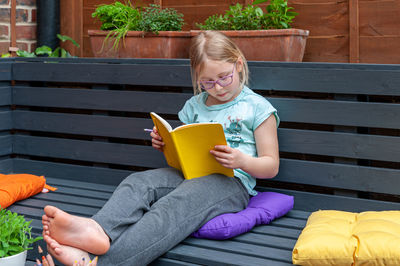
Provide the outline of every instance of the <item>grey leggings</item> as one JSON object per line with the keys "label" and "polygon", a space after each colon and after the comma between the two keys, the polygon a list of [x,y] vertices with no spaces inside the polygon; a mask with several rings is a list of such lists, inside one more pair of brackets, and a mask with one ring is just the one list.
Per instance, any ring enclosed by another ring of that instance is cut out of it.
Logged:
{"label": "grey leggings", "polygon": [[127,177],[117,188],[111,197],[100,211],[92,217],[95,221],[99,223],[111,240],[110,250],[104,255],[99,257],[99,265],[146,265],[170,249],[183,240],[205,223],[212,218],[223,213],[240,211],[247,206],[249,198],[247,190],[238,179],[216,174],[189,180],[185,180],[180,172],[172,168],[158,169],[135,173]]}

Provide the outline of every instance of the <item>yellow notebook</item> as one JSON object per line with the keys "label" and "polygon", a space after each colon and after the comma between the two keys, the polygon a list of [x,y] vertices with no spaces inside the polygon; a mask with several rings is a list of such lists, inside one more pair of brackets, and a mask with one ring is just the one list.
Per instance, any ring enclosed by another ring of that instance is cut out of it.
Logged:
{"label": "yellow notebook", "polygon": [[150,115],[157,129],[165,144],[163,151],[168,165],[182,171],[186,179],[196,178],[214,173],[218,173],[233,177],[233,170],[222,166],[214,157],[210,152],[216,145],[227,145],[222,125],[217,123],[200,123],[184,125],[172,129],[171,125],[165,120],[154,112],[151,112]]}

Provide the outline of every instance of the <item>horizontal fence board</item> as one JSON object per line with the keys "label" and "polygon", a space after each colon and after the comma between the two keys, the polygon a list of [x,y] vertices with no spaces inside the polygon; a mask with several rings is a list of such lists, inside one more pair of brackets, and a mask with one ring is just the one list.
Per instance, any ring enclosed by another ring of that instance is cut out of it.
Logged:
{"label": "horizontal fence board", "polygon": [[11,81],[12,79],[12,71],[13,61],[9,60],[5,61],[4,60],[2,57],[0,64],[0,81]]}
{"label": "horizontal fence board", "polygon": [[5,87],[0,87],[0,106],[8,106],[12,104],[11,91],[11,87],[7,86]]}
{"label": "horizontal fence board", "polygon": [[116,117],[110,116],[92,115],[65,114],[27,111],[14,111],[13,116],[15,129],[50,132],[85,135],[101,136],[123,138],[140,139],[151,140],[149,133],[144,131],[145,128],[153,128],[153,123],[150,118],[150,114],[148,119],[140,118]]}
{"label": "horizontal fence board", "polygon": [[[138,112],[155,112],[165,114],[177,114],[179,110],[183,107],[184,103],[191,95],[186,94],[147,92],[135,92],[67,89],[57,89],[45,88],[35,89],[27,87],[17,87],[14,93],[14,103],[18,105],[31,106],[72,108],[102,110]],[[267,98],[278,111],[282,121],[289,122],[309,123],[384,128],[396,128],[400,123],[400,104],[378,103],[352,102],[327,100],[292,99],[276,98]],[[170,101],[176,104],[163,104]],[[31,113],[40,115],[40,113]]]}
{"label": "horizontal fence board", "polygon": [[[314,185],[326,187],[339,188],[362,191],[392,194],[398,194],[398,183],[400,186],[400,170],[396,169],[380,168],[343,164],[306,161],[289,159],[282,158],[280,162],[280,170],[277,176],[273,180],[293,183]],[[366,177],[368,178],[368,182],[366,182]]]}
{"label": "horizontal fence board", "polygon": [[301,153],[352,158],[359,159],[365,159],[385,161],[396,162],[400,162],[400,144],[399,137],[368,135],[355,134],[351,133],[328,132],[309,130],[301,130],[280,128],[278,131],[280,151],[295,153]]}
{"label": "horizontal fence board", "polygon": [[341,196],[335,195],[329,195],[309,192],[290,190],[284,189],[280,189],[257,187],[257,191],[274,191],[276,192],[294,196],[294,209],[312,212],[324,209],[340,210],[352,212],[374,211],[391,210],[400,210],[400,202],[393,202],[374,200],[362,199],[358,198]]}
{"label": "horizontal fence board", "polygon": [[[30,173],[38,175],[44,175],[46,178],[51,177],[51,182],[55,183],[63,181],[62,185],[65,185],[90,188],[92,183],[93,183],[116,186],[126,177],[133,172],[131,171],[89,166],[85,166],[61,163],[50,162],[15,158],[13,160],[14,168],[14,172],[19,173]],[[108,188],[109,186],[101,189],[113,192],[113,188]],[[68,179],[69,184],[66,183]]]}
{"label": "horizontal fence board", "polygon": [[329,100],[290,99],[276,98],[270,98],[268,99],[277,110],[282,121],[289,122],[309,123],[335,125],[366,127],[389,128],[398,128],[400,124],[400,104],[373,103],[359,102],[353,102]]}
{"label": "horizontal fence board", "polygon": [[[387,95],[400,95],[400,67],[396,65],[390,65],[362,64],[358,65],[352,64],[295,63],[265,62],[249,62],[251,77],[251,88],[260,90],[295,91],[356,94]],[[159,61],[146,60],[142,59],[135,64],[135,60],[130,60],[123,64],[124,61],[115,61],[121,64],[94,63],[81,59],[76,61],[66,61],[58,60],[59,63],[43,63],[37,62],[33,64],[26,62],[20,62],[14,66],[14,79],[18,81],[80,82],[85,83],[120,84],[191,87],[189,60],[165,60],[161,65]],[[170,63],[169,68],[162,65]],[[357,83],[347,82],[354,79]]]}
{"label": "horizontal fence board", "polygon": [[147,85],[152,86],[176,86],[180,87],[191,86],[190,70],[187,61],[183,61],[181,65],[171,65],[167,67],[157,64],[98,64],[92,63],[88,64],[84,62],[78,64],[70,63],[38,63],[33,64],[20,62],[14,65],[13,72],[13,79],[19,81],[35,81],[58,82],[89,83],[112,84]]}
{"label": "horizontal fence board", "polygon": [[[395,70],[380,70],[374,69],[374,66],[365,66],[366,69],[342,69],[326,68],[313,68],[311,64],[309,68],[281,67],[255,67],[250,69],[251,73],[251,88],[257,90],[294,91],[309,92],[332,93],[374,95],[385,95],[400,96],[400,91],[400,66]],[[357,82],[349,82],[349,80],[357,80]]]}
{"label": "horizontal fence board", "polygon": [[9,130],[13,129],[13,123],[12,118],[11,111],[0,111],[0,131],[5,130]]}
{"label": "horizontal fence board", "polygon": [[0,173],[3,174],[9,174],[13,172],[13,159],[1,159],[0,162]]}
{"label": "horizontal fence board", "polygon": [[[31,106],[69,108],[85,109],[134,112],[154,112],[168,114],[176,114],[183,106],[186,100],[190,98],[192,94],[153,92],[127,91],[107,90],[77,89],[32,87],[16,86],[13,90],[13,103],[17,105]],[[164,104],[169,101],[172,104]]]}
{"label": "horizontal fence board", "polygon": [[3,135],[5,136],[0,136],[0,156],[12,155],[12,136],[10,135]]}
{"label": "horizontal fence board", "polygon": [[131,145],[127,144],[109,143],[94,141],[88,141],[54,138],[28,136],[14,135],[14,153],[19,154],[46,157],[67,159],[103,163],[107,163],[123,165],[156,168],[166,166],[163,154],[157,151],[153,148],[149,146]]}

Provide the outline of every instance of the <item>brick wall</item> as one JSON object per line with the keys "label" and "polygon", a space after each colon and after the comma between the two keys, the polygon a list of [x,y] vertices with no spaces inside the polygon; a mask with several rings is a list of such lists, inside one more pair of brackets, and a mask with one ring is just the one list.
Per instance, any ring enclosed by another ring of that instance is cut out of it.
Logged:
{"label": "brick wall", "polygon": [[[36,29],[37,25],[36,6],[36,0],[16,0],[16,36],[17,46],[19,49],[31,52],[35,50],[36,46]],[[10,17],[11,13],[11,0],[0,0],[0,54],[7,53],[9,48],[11,45],[11,21]]]}

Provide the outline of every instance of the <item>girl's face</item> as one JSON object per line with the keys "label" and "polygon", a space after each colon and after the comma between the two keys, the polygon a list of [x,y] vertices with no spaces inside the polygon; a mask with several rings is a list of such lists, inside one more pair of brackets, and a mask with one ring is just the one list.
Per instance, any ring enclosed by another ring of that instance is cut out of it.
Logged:
{"label": "girl's face", "polygon": [[[221,61],[217,61],[206,59],[203,69],[199,76],[199,82],[204,84],[205,89],[209,95],[206,101],[206,105],[208,106],[226,103],[231,101],[235,99],[240,93],[242,89],[240,85],[239,74],[242,70],[242,61],[239,59],[236,63],[232,63]],[[232,77],[232,81],[229,85],[229,82]]]}

